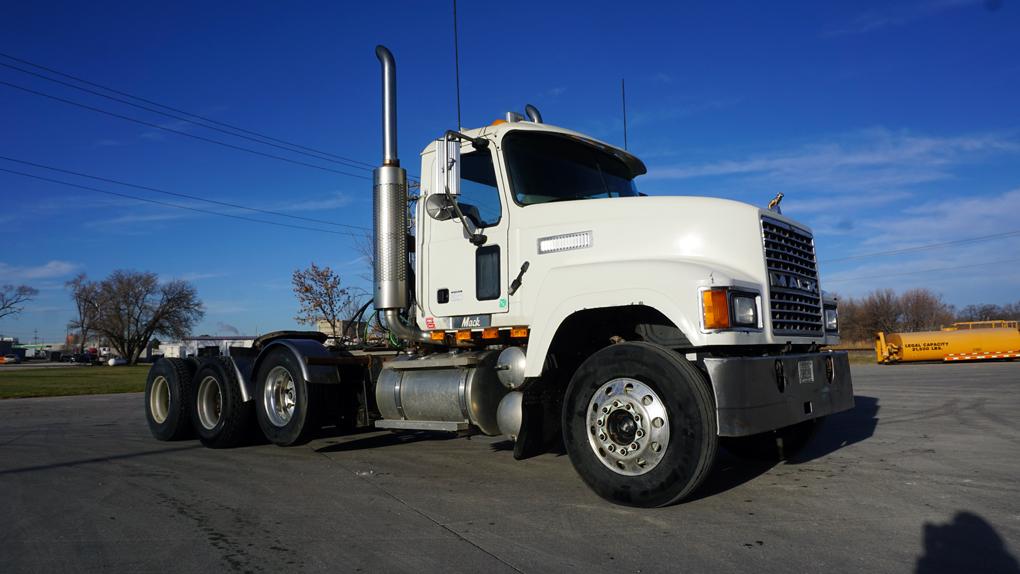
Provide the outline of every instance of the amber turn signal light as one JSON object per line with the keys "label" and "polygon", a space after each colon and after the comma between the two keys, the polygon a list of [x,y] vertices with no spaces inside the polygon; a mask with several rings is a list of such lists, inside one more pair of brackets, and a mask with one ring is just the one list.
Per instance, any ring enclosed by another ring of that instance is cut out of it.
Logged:
{"label": "amber turn signal light", "polygon": [[725,329],[730,327],[730,317],[727,293],[725,289],[710,289],[702,292],[702,302],[704,326],[705,329]]}

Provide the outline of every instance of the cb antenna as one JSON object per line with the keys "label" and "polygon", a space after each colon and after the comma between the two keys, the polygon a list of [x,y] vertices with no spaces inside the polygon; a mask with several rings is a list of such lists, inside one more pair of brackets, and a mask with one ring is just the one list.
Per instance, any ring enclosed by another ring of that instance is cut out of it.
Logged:
{"label": "cb antenna", "polygon": [[621,77],[621,94],[622,100],[623,122],[623,129],[624,149],[627,150],[628,148],[627,135],[627,124],[626,103],[625,84],[625,80]]}
{"label": "cb antenna", "polygon": [[453,22],[454,40],[455,62],[455,76],[456,94],[457,122],[458,130],[462,130],[461,115],[460,81],[459,80],[459,52],[458,39],[457,16],[457,4],[456,0],[453,0]]}

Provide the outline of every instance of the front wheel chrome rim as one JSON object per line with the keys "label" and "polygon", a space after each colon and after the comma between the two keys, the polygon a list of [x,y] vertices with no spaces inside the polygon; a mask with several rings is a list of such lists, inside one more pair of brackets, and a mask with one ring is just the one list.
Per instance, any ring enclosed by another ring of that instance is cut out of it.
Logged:
{"label": "front wheel chrome rim", "polygon": [[219,382],[214,376],[206,376],[200,383],[197,394],[197,412],[200,424],[207,430],[213,430],[220,421],[222,411],[222,394]]}
{"label": "front wheel chrome rim", "polygon": [[150,392],[149,403],[150,412],[153,419],[157,424],[162,424],[167,420],[170,406],[170,400],[169,385],[166,378],[162,376],[158,376],[153,381]]}
{"label": "front wheel chrome rim", "polygon": [[277,427],[285,427],[293,417],[296,405],[296,387],[292,375],[285,367],[277,366],[268,373],[263,395],[266,414],[270,423]]}
{"label": "front wheel chrome rim", "polygon": [[588,441],[596,456],[607,468],[621,475],[636,476],[649,472],[661,462],[669,445],[670,433],[667,409],[661,398],[652,388],[638,380],[618,377],[599,387],[590,400],[587,411]]}

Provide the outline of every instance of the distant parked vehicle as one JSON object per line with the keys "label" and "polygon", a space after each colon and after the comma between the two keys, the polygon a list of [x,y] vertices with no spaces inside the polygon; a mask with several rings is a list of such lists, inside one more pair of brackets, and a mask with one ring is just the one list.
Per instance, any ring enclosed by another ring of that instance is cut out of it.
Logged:
{"label": "distant parked vehicle", "polygon": [[21,362],[20,358],[16,355],[12,354],[3,356],[2,362],[6,364],[17,364]]}
{"label": "distant parked vehicle", "polygon": [[126,359],[119,357],[114,357],[116,358],[111,358],[106,362],[108,366],[118,366],[125,365],[128,363]]}
{"label": "distant parked vehicle", "polygon": [[76,364],[83,364],[90,365],[99,363],[99,358],[95,355],[87,353],[76,353],[69,355],[65,355],[61,357],[61,362],[68,362]]}

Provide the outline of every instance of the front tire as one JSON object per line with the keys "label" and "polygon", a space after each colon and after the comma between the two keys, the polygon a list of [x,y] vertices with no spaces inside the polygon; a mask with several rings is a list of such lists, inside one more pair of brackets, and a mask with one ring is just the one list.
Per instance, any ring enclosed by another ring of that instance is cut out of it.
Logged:
{"label": "front tire", "polygon": [[317,409],[321,401],[317,400],[317,388],[305,381],[300,364],[290,351],[280,348],[271,352],[259,367],[256,379],[257,420],[262,432],[269,441],[280,446],[290,446],[306,442],[316,427]]}
{"label": "front tire", "polygon": [[194,379],[195,391],[192,414],[193,425],[202,443],[209,448],[228,448],[236,446],[243,442],[251,429],[251,404],[243,402],[240,389],[240,384],[232,364],[228,359],[217,357],[207,360],[197,371]]}
{"label": "front tire", "polygon": [[571,461],[584,482],[603,498],[620,504],[642,507],[659,507],[677,502],[692,494],[710,472],[718,447],[714,402],[707,382],[695,367],[671,350],[650,343],[630,342],[612,345],[597,352],[582,363],[571,379],[563,409],[564,438]]}
{"label": "front tire", "polygon": [[152,435],[157,439],[163,441],[183,440],[193,436],[190,407],[195,369],[191,362],[176,358],[165,358],[159,360],[151,367],[147,376],[145,391],[146,418]]}

